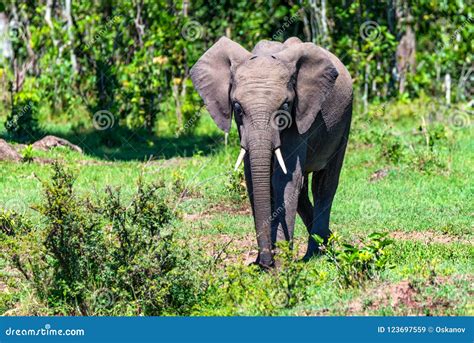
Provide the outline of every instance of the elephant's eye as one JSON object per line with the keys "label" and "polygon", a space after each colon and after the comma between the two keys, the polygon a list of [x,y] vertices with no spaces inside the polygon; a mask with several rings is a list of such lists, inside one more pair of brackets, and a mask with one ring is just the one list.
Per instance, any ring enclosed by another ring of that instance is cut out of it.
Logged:
{"label": "elephant's eye", "polygon": [[234,105],[234,112],[236,115],[240,115],[242,113],[242,109],[240,104],[237,102],[235,102]]}
{"label": "elephant's eye", "polygon": [[281,106],[281,110],[286,111],[286,112],[289,111],[289,104],[290,103],[286,102]]}

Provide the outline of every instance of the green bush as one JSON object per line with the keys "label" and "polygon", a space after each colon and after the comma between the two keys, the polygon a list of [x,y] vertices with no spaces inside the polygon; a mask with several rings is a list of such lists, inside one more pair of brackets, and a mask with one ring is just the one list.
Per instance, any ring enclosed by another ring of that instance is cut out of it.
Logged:
{"label": "green bush", "polygon": [[[338,281],[342,287],[360,286],[366,280],[375,278],[382,270],[392,267],[388,264],[389,254],[389,246],[394,242],[387,237],[387,233],[379,233],[375,232],[368,236],[367,241],[358,246],[343,242],[340,236],[336,234],[331,235],[325,248],[327,258],[335,264],[338,274]],[[324,240],[320,237],[316,236],[314,238],[322,245]]]}
{"label": "green bush", "polygon": [[244,172],[244,168],[240,168],[236,171],[228,174],[225,184],[225,187],[232,200],[238,202],[242,202],[246,201],[247,197],[247,191]]}
{"label": "green bush", "polygon": [[103,315],[107,314],[138,315],[187,314],[195,304],[202,288],[202,282],[195,270],[201,266],[199,262],[185,245],[174,238],[172,226],[174,215],[165,198],[163,184],[146,185],[139,179],[136,192],[127,203],[119,190],[108,188],[105,195],[97,199],[83,199],[74,192],[75,175],[58,164],[54,164],[52,180],[43,182],[44,202],[37,208],[45,219],[45,226],[36,230],[17,230],[18,215],[9,213],[0,216],[1,239],[7,247],[5,256],[25,277],[35,290],[38,297],[53,314],[76,315]]}
{"label": "green bush", "polygon": [[381,156],[388,162],[396,164],[402,161],[404,154],[404,147],[402,142],[399,136],[393,134],[386,131],[380,138],[378,142]]}
{"label": "green bush", "polygon": [[7,131],[15,140],[22,141],[30,141],[36,139],[39,133],[38,114],[38,99],[34,96],[23,93],[18,93],[15,97],[11,112],[9,114],[5,123],[5,127]]}

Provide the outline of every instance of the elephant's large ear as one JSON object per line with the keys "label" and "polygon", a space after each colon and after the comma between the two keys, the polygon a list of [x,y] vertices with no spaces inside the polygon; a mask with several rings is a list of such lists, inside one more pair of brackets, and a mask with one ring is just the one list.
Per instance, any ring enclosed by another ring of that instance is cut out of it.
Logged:
{"label": "elephant's large ear", "polygon": [[230,101],[231,69],[245,60],[251,57],[250,53],[240,45],[225,37],[222,37],[200,58],[192,68],[190,73],[192,81],[199,94],[203,99],[207,109],[218,126],[227,133],[230,129],[231,123],[231,113],[232,111]]}
{"label": "elephant's large ear", "polygon": [[322,104],[333,88],[338,75],[338,71],[331,61],[328,52],[312,43],[304,43],[290,42],[293,44],[286,44],[288,48],[274,55],[279,59],[291,65],[295,68],[296,78],[296,83],[295,87],[296,93],[296,122],[299,133],[303,134],[310,128],[321,108]]}

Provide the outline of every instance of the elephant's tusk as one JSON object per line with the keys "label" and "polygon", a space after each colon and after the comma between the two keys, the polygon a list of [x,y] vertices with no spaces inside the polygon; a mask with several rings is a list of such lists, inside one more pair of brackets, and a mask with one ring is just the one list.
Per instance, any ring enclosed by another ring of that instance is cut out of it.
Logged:
{"label": "elephant's tusk", "polygon": [[280,148],[277,148],[275,151],[276,156],[279,163],[285,175],[286,173],[287,175],[287,170],[282,156]]}
{"label": "elephant's tusk", "polygon": [[234,168],[234,171],[238,171],[237,170],[241,163],[245,155],[246,151],[245,149],[241,148],[239,155]]}

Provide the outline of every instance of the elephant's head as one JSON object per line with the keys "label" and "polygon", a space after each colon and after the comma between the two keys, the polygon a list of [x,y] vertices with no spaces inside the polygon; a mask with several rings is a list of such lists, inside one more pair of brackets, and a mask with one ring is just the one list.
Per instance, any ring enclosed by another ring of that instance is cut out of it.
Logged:
{"label": "elephant's head", "polygon": [[253,187],[254,215],[259,251],[259,263],[263,266],[270,266],[273,262],[271,235],[271,192],[270,187],[272,158],[275,153],[282,172],[286,173],[284,158],[280,151],[280,135],[289,123],[296,126],[299,133],[303,134],[308,130],[315,119],[327,95],[333,87],[338,74],[326,51],[311,43],[303,43],[297,38],[288,39],[284,44],[266,41],[260,42],[251,53],[230,39],[223,37],[210,48],[197,62],[191,70],[191,77],[194,85],[204,101],[207,108],[218,127],[227,132],[230,130],[232,112],[234,114],[241,140],[241,151],[236,166],[241,162],[245,154],[249,154],[250,167]]}

